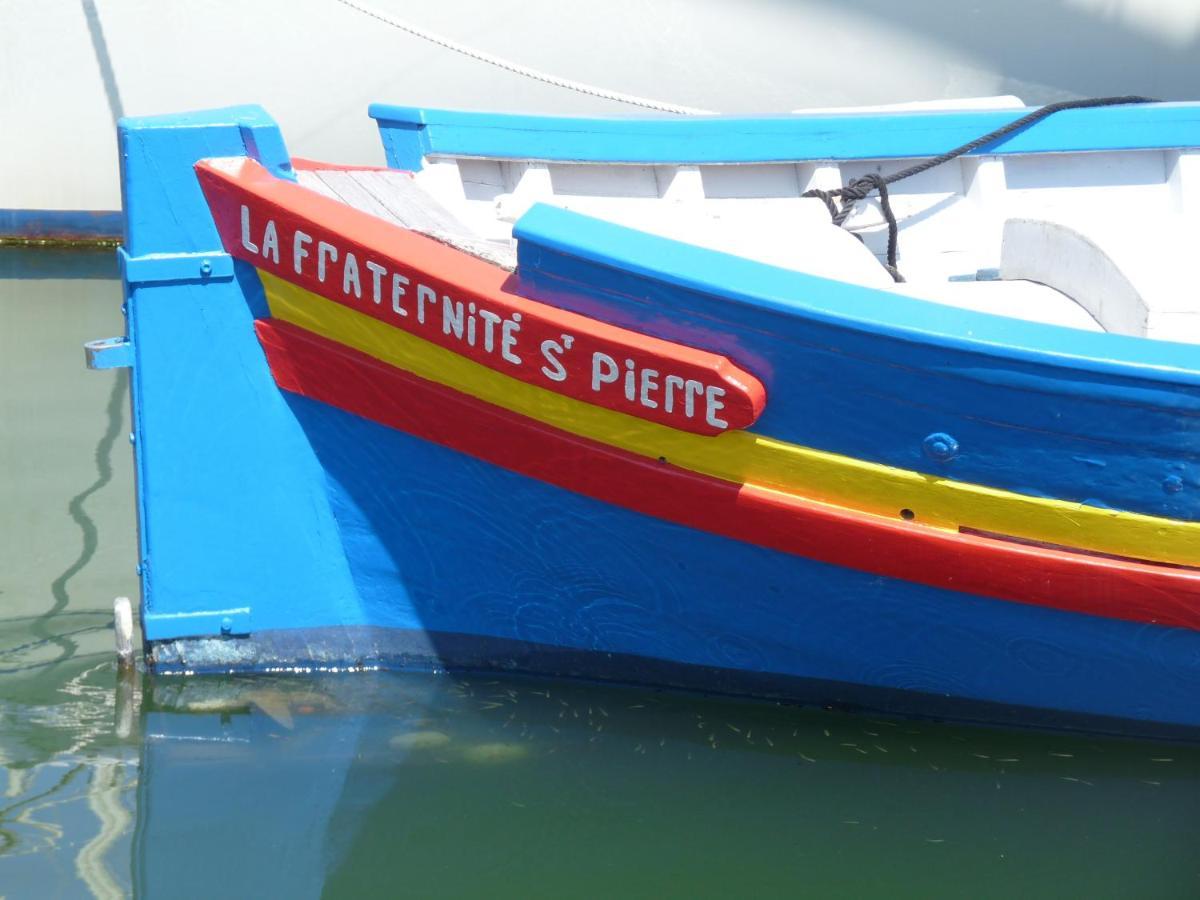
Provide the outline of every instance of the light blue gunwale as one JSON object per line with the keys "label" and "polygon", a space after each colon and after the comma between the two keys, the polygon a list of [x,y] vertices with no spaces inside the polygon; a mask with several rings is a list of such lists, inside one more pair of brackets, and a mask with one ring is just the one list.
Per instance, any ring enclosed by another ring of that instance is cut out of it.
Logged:
{"label": "light blue gunwale", "polygon": [[[538,116],[415,108],[375,103],[368,114],[378,122],[390,166],[412,170],[420,169],[425,155],[452,155],[556,161],[702,164],[908,158],[936,156],[1020,118],[1032,109],[770,116],[622,117],[595,118]],[[1061,111],[976,153],[990,155],[1056,152],[1189,148],[1200,146],[1200,102],[1116,106]]]}

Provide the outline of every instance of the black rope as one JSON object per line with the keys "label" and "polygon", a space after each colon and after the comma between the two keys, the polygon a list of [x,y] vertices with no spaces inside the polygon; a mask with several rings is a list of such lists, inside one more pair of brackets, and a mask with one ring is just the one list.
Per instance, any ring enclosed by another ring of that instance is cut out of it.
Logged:
{"label": "black rope", "polygon": [[[966,144],[887,176],[868,174],[852,180],[842,187],[829,191],[814,189],[805,192],[802,196],[819,198],[824,202],[835,225],[841,228],[859,200],[866,198],[873,191],[878,191],[881,210],[888,227],[887,261],[885,266],[896,282],[905,281],[897,269],[898,224],[890,204],[887,186],[896,182],[922,173],[963,155],[976,151],[1062,110],[1157,102],[1150,98],[1138,96],[1122,96],[1063,101],[1041,107],[993,131],[983,135]],[[842,201],[839,209],[835,199]]]}

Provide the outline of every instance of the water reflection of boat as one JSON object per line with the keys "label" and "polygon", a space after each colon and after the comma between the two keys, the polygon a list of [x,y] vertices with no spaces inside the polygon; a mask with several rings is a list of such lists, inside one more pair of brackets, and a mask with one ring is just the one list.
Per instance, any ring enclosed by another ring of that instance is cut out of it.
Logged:
{"label": "water reflection of boat", "polygon": [[[81,700],[48,723],[43,704],[59,691],[0,708],[7,726],[0,744],[8,775],[0,810],[0,877],[10,895],[75,894],[83,884],[94,896],[380,896],[403,889],[418,896],[474,896],[501,882],[512,896],[626,894],[727,896],[731,886],[752,885],[756,896],[863,895],[874,885],[902,883],[923,896],[961,896],[957,873],[968,869],[974,885],[999,884],[1039,897],[1062,891],[1062,869],[1082,894],[1183,896],[1194,878],[1189,855],[1200,773],[1196,747],[1038,732],[1009,732],[598,685],[515,678],[377,674],[168,678],[152,675],[112,684],[112,665],[104,663],[58,684]],[[113,721],[131,723],[124,738],[113,733]]]}
{"label": "water reflection of boat", "polygon": [[83,887],[94,897],[111,898],[126,896],[130,832],[136,811],[132,798],[137,778],[139,681],[126,676],[118,680],[114,691],[112,658],[106,655],[63,659],[55,663],[53,683],[4,675],[7,691],[0,705],[0,811],[0,882],[11,896],[74,895]]}
{"label": "water reflection of boat", "polygon": [[92,347],[98,365],[132,365],[142,528],[143,624],[154,664],[172,669],[434,665],[569,674],[949,715],[1118,729],[1200,726],[1200,550],[1193,424],[1200,407],[1194,347],[1162,339],[1194,335],[1200,311],[1164,279],[1189,220],[1199,107],[1185,103],[1063,110],[978,152],[890,185],[890,204],[862,203],[840,229],[816,197],[846,181],[879,189],[908,165],[1018,119],[1024,110],[737,118],[558,120],[375,107],[392,170],[362,170],[290,160],[275,124],[253,108],[124,123],[129,337]]}
{"label": "water reflection of boat", "polygon": [[[1200,765],[1194,748],[1038,733],[1004,732],[542,680],[406,675],[153,679],[148,682],[134,868],[138,896],[157,896],[178,885],[249,896],[358,896],[388,894],[398,885],[418,896],[473,896],[485,885],[504,884],[509,895],[727,895],[731,885],[754,884],[757,896],[793,896],[801,888],[858,897],[881,878],[927,896],[955,895],[962,886],[946,874],[968,864],[975,884],[1023,883],[1044,892],[1046,873],[1065,865],[1075,886],[1113,889],[1152,882],[1169,890],[1194,876],[1181,867]],[[1121,818],[1093,815],[1100,809],[1122,808]],[[1097,855],[1099,842],[1124,852]]]}

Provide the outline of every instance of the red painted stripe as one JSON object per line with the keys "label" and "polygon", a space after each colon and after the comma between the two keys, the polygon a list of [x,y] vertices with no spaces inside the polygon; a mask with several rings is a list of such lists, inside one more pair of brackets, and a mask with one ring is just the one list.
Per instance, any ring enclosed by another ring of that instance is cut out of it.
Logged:
{"label": "red painted stripe", "polygon": [[1200,573],[1046,549],[942,531],[817,504],[751,486],[741,486],[654,461],[561,431],[425,380],[281,321],[258,321],[256,329],[279,387],[539,480],[610,503],[693,528],[839,566],[946,589],[1099,616],[1200,629]]}
{"label": "red painted stripe", "polygon": [[272,175],[248,158],[232,167],[201,162],[195,168],[226,252],[264,271],[512,377],[573,398],[686,431],[711,435],[752,425],[766,404],[766,392],[759,380],[722,355],[659,339],[525,298],[509,290],[510,273],[459,250]]}
{"label": "red painted stripe", "polygon": [[384,166],[353,165],[333,163],[302,157],[292,156],[291,161],[294,171],[366,171],[389,172],[398,171]]}

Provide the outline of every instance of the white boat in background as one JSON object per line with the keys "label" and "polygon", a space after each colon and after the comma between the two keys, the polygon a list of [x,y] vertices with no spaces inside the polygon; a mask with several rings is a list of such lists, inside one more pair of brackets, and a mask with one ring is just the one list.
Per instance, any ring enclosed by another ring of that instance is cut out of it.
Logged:
{"label": "white boat in background", "polygon": [[[97,0],[57,3],[16,0],[5,5],[0,33],[0,114],[10,126],[0,147],[0,234],[54,218],[19,216],[17,212],[118,210],[117,151],[111,136],[116,117],[254,101],[271,108],[299,156],[381,165],[378,141],[360,113],[375,97],[396,95],[430,108],[499,109],[561,114],[617,115],[637,107],[562,87],[563,79],[720,113],[893,103],[911,100],[1013,94],[1034,105],[1071,97],[1135,93],[1167,99],[1189,99],[1200,80],[1200,8],[1190,0],[1066,0],[1051,4],[1031,0],[966,9],[951,0],[935,0],[917,6],[861,0],[844,3],[691,0],[650,6],[629,0],[564,8],[551,0],[457,0],[414,8],[394,0],[322,0],[158,5]],[[550,75],[549,84],[479,59],[487,55]],[[112,216],[77,220],[83,229],[112,227]]]}

